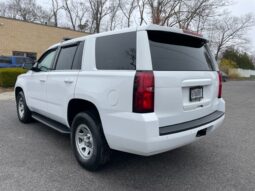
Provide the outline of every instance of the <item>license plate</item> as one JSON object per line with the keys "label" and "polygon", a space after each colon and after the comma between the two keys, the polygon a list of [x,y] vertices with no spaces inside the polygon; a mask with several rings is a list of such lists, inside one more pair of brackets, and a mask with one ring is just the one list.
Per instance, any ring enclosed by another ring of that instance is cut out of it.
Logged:
{"label": "license plate", "polygon": [[190,100],[191,102],[200,101],[203,97],[203,87],[193,87],[191,88],[190,89]]}

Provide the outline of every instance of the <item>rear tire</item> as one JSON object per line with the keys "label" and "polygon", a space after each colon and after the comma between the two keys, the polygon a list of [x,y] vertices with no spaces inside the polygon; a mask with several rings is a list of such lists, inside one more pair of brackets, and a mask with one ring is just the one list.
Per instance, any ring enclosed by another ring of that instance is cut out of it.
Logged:
{"label": "rear tire", "polygon": [[72,124],[71,131],[71,142],[74,154],[77,160],[82,167],[90,171],[94,171],[98,169],[102,165],[106,163],[110,158],[110,150],[103,134],[103,133],[100,121],[93,113],[89,112],[82,112],[77,114],[74,119]]}
{"label": "rear tire", "polygon": [[23,123],[27,123],[31,122],[32,118],[31,116],[31,112],[27,106],[25,97],[23,92],[21,90],[16,97],[16,103],[17,113],[19,120]]}

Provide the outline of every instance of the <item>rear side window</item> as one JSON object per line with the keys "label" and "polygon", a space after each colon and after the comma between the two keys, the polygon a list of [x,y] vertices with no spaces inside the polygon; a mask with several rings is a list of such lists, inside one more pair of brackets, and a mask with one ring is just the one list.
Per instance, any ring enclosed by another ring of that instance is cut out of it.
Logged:
{"label": "rear side window", "polygon": [[110,70],[135,70],[136,68],[136,32],[129,32],[131,33],[127,33],[112,35],[110,36],[98,37],[96,41],[96,61],[97,69]]}
{"label": "rear side window", "polygon": [[152,62],[153,66],[153,70],[158,71],[210,71],[214,70],[214,63],[208,48],[207,49],[206,40],[195,37],[174,33],[158,31],[148,31],[148,34],[150,46]]}
{"label": "rear side window", "polygon": [[1,56],[0,59],[0,64],[12,64],[11,57],[7,57]]}
{"label": "rear side window", "polygon": [[57,63],[56,68],[56,70],[71,70],[72,68],[72,66],[75,54],[77,49],[77,45],[71,45],[73,46],[62,47],[59,54]]}

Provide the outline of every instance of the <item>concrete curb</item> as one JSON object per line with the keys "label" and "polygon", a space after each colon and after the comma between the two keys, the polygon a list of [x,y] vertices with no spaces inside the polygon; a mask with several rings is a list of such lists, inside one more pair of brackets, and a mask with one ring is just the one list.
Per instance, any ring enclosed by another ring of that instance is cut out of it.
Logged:
{"label": "concrete curb", "polygon": [[14,92],[3,92],[5,93],[0,93],[0,101],[15,100],[15,97]]}

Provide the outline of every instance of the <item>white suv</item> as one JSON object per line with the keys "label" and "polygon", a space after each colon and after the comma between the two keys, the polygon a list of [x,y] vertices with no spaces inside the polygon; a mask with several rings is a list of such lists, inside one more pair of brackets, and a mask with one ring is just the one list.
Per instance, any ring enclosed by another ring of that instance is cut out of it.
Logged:
{"label": "white suv", "polygon": [[207,40],[190,32],[164,27],[150,25],[141,27],[127,29],[115,32],[109,32],[91,35],[62,42],[49,48],[32,68],[25,74],[19,76],[15,87],[18,116],[21,122],[27,123],[33,118],[63,133],[70,133],[74,153],[79,163],[88,170],[95,170],[109,159],[111,149],[147,156],[168,151],[195,141],[216,129],[224,122],[225,103],[221,96],[222,92],[221,76],[213,57],[207,46]]}

